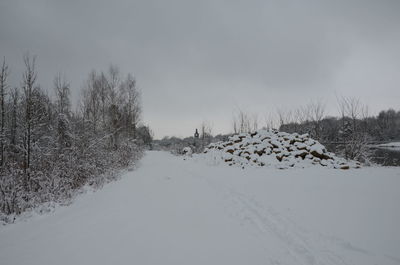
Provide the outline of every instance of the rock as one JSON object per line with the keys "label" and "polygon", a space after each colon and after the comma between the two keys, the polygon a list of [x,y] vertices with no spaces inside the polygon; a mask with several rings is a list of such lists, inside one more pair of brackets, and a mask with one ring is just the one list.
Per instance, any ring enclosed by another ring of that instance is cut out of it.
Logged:
{"label": "rock", "polygon": [[227,150],[225,151],[231,154],[233,154],[235,150],[233,149],[229,149]]}
{"label": "rock", "polygon": [[267,152],[264,151],[266,150],[262,150],[258,151],[255,151],[254,153],[259,155],[260,157]]}
{"label": "rock", "polygon": [[325,159],[326,160],[331,158],[327,155],[323,153],[320,153],[314,150],[315,151],[311,151],[310,154],[313,155],[313,156],[321,159]]}
{"label": "rock", "polygon": [[296,159],[297,157],[301,157],[304,161],[305,158],[308,154],[308,152],[304,150],[302,151],[301,151],[295,154]]}

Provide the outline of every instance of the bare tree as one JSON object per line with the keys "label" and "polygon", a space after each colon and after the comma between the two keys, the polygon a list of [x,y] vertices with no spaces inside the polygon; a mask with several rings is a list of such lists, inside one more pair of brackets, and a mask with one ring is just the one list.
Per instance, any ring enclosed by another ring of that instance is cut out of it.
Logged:
{"label": "bare tree", "polygon": [[357,131],[357,120],[359,120],[367,109],[361,102],[358,98],[350,97],[345,97],[341,96],[343,97],[337,99],[339,107],[339,111],[342,118],[349,117],[351,121],[352,130],[355,131],[353,132]]}
{"label": "bare tree", "polygon": [[341,116],[341,128],[340,132],[343,145],[341,149],[343,150],[346,159],[353,159],[360,160],[366,162],[368,161],[369,154],[368,145],[368,135],[366,131],[361,129],[360,124],[360,119],[366,114],[368,109],[358,98],[350,97],[341,97],[337,99],[339,108],[339,112]]}
{"label": "bare tree", "polygon": [[58,113],[66,114],[68,115],[70,111],[71,104],[70,103],[70,85],[66,80],[65,76],[62,76],[59,72],[54,79],[54,89],[56,96],[56,102]]}
{"label": "bare tree", "polygon": [[317,102],[312,102],[307,105],[307,110],[309,117],[309,118],[313,125],[313,136],[318,140],[322,139],[321,138],[321,121],[323,120],[325,113],[325,105],[320,101],[315,101]]}
{"label": "bare tree", "polygon": [[268,130],[277,129],[278,129],[278,127],[276,115],[275,115],[271,112],[270,112],[266,114],[264,118],[265,122],[265,126],[264,128]]}
{"label": "bare tree", "polygon": [[286,124],[288,124],[292,122],[293,118],[293,114],[291,110],[287,110],[283,109],[279,108],[281,109],[277,109],[277,114],[278,118],[279,128]]}
{"label": "bare tree", "polygon": [[111,102],[111,104],[116,104],[118,93],[118,89],[121,81],[120,72],[118,67],[114,65],[110,65],[108,71],[108,78],[105,78],[107,85],[109,96],[109,98]]}
{"label": "bare tree", "polygon": [[23,73],[23,77],[22,86],[24,94],[25,102],[25,121],[24,144],[24,169],[26,177],[25,182],[26,180],[26,186],[29,179],[29,172],[31,160],[32,142],[32,116],[33,94],[34,86],[37,78],[37,74],[35,70],[35,62],[36,58],[35,56],[31,57],[27,53],[23,58],[25,66],[25,72]]}
{"label": "bare tree", "polygon": [[70,128],[69,121],[71,104],[70,103],[70,84],[66,80],[65,76],[62,76],[59,72],[54,79],[54,89],[56,96],[56,101],[55,101],[57,113],[57,123],[58,143],[60,151],[66,147],[70,147],[72,145]]}
{"label": "bare tree", "polygon": [[[101,112],[101,101],[103,101],[101,91],[99,87],[97,75],[95,71],[92,71],[89,75],[85,88],[83,90],[83,104],[82,102],[84,117],[91,123],[93,133],[95,134],[97,133],[97,129],[99,118]],[[103,106],[104,110],[106,106]],[[105,112],[101,114],[105,115]],[[105,104],[105,101],[102,103]],[[105,116],[102,118],[105,119]]]}
{"label": "bare tree", "polygon": [[0,104],[1,114],[0,135],[0,167],[3,167],[4,163],[4,155],[5,141],[4,143],[5,138],[5,134],[4,130],[5,124],[5,102],[6,90],[8,87],[7,83],[7,79],[9,74],[9,70],[4,57],[0,72]]}
{"label": "bare tree", "polygon": [[258,115],[256,114],[251,114],[247,113],[240,109],[239,109],[233,114],[232,125],[234,133],[247,133],[258,130]]}
{"label": "bare tree", "polygon": [[300,124],[302,124],[306,122],[309,116],[308,108],[304,106],[301,106],[293,111],[293,122]]}
{"label": "bare tree", "polygon": [[134,77],[129,73],[127,77],[122,84],[122,90],[121,94],[126,100],[125,104],[126,108],[125,127],[128,133],[131,138],[135,138],[136,130],[137,126],[140,121],[141,111],[142,113],[140,98],[140,93],[136,85],[136,81]]}
{"label": "bare tree", "polygon": [[10,103],[11,109],[10,136],[10,143],[14,146],[16,145],[17,133],[17,127],[18,111],[19,105],[18,107],[20,97],[19,90],[16,86],[15,88],[11,90],[10,97]]}
{"label": "bare tree", "polygon": [[208,137],[212,136],[212,134],[213,126],[211,122],[207,121],[203,121],[200,126],[200,136],[202,140],[204,140]]}
{"label": "bare tree", "polygon": [[257,113],[253,113],[250,117],[250,122],[251,120],[250,127],[251,131],[253,132],[258,130],[259,124],[258,126],[259,118]]}
{"label": "bare tree", "polygon": [[200,125],[200,137],[199,141],[195,141],[195,143],[193,147],[194,148],[194,152],[199,153],[197,152],[202,152],[207,145],[211,143],[212,139],[212,134],[213,126],[211,122],[207,121],[203,121]]}

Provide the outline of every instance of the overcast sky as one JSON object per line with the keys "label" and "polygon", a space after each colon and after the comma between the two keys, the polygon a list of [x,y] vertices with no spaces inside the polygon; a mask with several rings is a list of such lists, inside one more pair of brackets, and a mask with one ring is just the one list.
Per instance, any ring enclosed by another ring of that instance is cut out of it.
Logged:
{"label": "overcast sky", "polygon": [[259,114],[261,119],[269,112],[273,112],[278,108],[294,108],[314,100],[326,102],[328,113],[336,115],[336,95],[355,96],[367,103],[373,112],[391,107],[400,110],[400,0],[320,1],[281,1],[228,1],[206,0],[197,1],[135,0],[93,1],[0,0],[0,56],[6,56],[12,71],[11,81],[18,86],[22,70],[22,56],[27,51],[37,56],[38,78],[43,88],[50,89],[54,75],[58,72],[63,72],[71,82],[74,101],[79,99],[79,90],[90,71],[106,69],[110,63],[118,65],[123,73],[133,73],[142,92],[145,123],[150,125],[158,138],[167,135],[187,136],[192,134],[203,120],[213,123],[213,132],[228,132],[231,128],[232,112],[238,108]]}

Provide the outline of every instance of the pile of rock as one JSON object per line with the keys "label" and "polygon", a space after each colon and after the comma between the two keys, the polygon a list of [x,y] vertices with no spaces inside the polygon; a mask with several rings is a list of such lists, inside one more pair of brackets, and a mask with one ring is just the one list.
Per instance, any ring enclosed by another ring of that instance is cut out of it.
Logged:
{"label": "pile of rock", "polygon": [[235,135],[230,137],[228,141],[222,142],[212,143],[205,149],[204,153],[212,155],[221,159],[230,165],[240,165],[275,166],[282,169],[292,167],[306,167],[312,165],[318,165],[328,167],[343,169],[348,169],[352,167],[360,167],[360,164],[352,161],[346,161],[345,159],[339,158],[332,153],[328,152],[324,146],[317,141],[312,139],[306,134],[300,135],[296,133],[291,134],[274,130],[262,130],[252,133]]}

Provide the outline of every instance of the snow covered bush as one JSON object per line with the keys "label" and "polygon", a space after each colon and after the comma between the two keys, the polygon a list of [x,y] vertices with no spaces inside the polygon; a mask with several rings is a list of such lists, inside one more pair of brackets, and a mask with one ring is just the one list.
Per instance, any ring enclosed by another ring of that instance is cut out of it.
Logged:
{"label": "snow covered bush", "polygon": [[[15,89],[8,93],[10,100],[0,100],[1,122],[0,147],[0,221],[11,222],[15,216],[39,206],[43,209],[55,203],[69,203],[84,185],[90,185],[96,188],[116,178],[118,171],[127,168],[132,168],[141,157],[144,144],[149,144],[150,139],[146,138],[146,142],[142,142],[143,134],[137,133],[141,110],[140,96],[133,77],[129,75],[124,79],[114,65],[105,73],[91,72],[82,92],[83,95],[79,110],[75,112],[71,111],[69,98],[70,86],[59,74],[54,81],[55,100],[51,99],[36,83],[35,59],[25,55],[24,60],[26,69],[23,75],[22,89]],[[6,71],[0,71],[0,90],[4,92],[8,87],[6,83]]]}
{"label": "snow covered bush", "polygon": [[184,147],[182,151],[183,155],[188,156],[192,156],[193,152],[191,148],[189,147]]}

